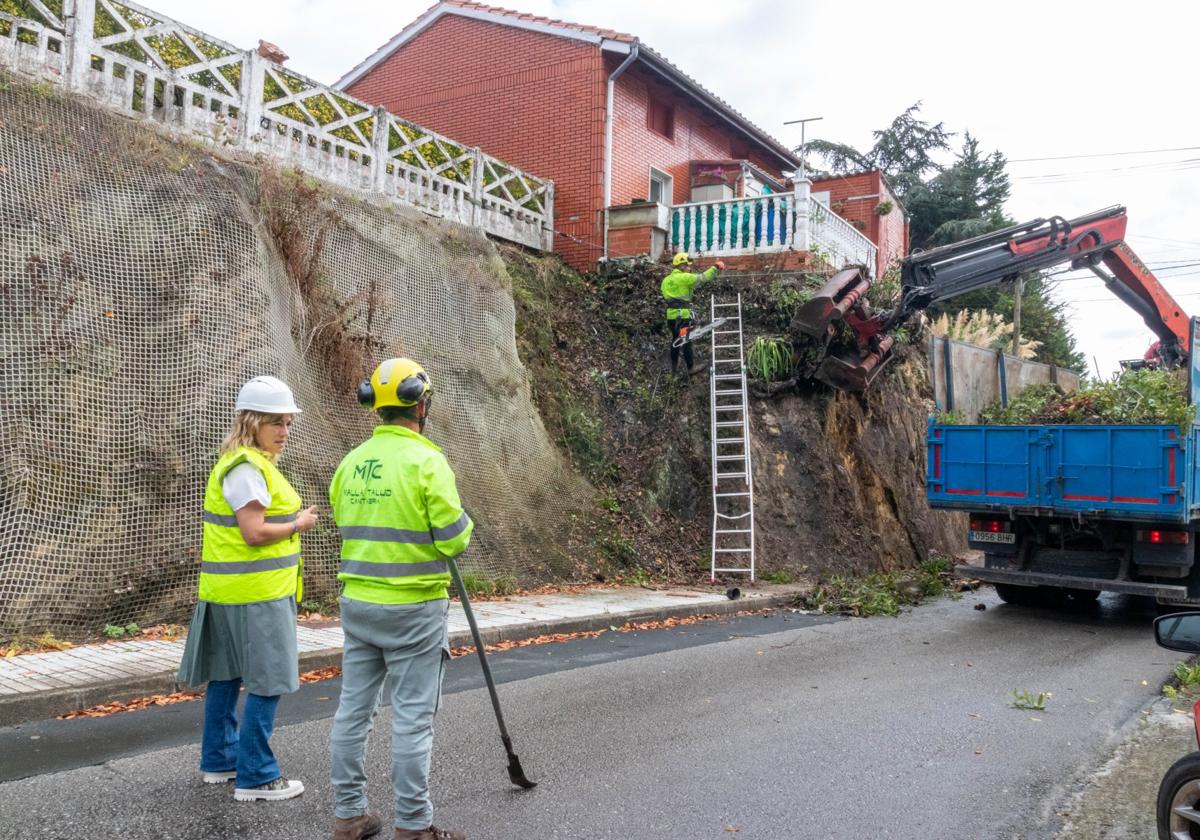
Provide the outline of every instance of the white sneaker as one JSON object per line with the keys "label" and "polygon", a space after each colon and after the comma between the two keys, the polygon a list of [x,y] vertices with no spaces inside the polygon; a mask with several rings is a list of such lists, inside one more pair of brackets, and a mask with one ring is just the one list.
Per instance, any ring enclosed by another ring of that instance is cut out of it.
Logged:
{"label": "white sneaker", "polygon": [[235,788],[234,797],[235,801],[244,801],[267,800],[271,801],[291,799],[304,793],[304,785],[299,780],[291,780],[281,777],[262,785],[250,788]]}
{"label": "white sneaker", "polygon": [[210,772],[202,771],[202,780],[204,784],[221,784],[233,781],[236,776],[236,771]]}

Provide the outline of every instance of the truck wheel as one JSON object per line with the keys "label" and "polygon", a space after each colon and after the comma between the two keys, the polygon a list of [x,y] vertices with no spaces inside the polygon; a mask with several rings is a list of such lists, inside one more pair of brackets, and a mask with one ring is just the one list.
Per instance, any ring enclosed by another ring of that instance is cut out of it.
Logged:
{"label": "truck wheel", "polygon": [[1175,838],[1200,836],[1200,783],[1200,752],[1193,752],[1181,758],[1167,771],[1160,784],[1156,806],[1158,836],[1160,840],[1171,840]]}
{"label": "truck wheel", "polygon": [[1028,587],[1009,584],[995,583],[995,589],[1000,599],[1006,603],[1015,605],[1030,606],[1039,604],[1041,599],[1039,590],[1035,587]]}

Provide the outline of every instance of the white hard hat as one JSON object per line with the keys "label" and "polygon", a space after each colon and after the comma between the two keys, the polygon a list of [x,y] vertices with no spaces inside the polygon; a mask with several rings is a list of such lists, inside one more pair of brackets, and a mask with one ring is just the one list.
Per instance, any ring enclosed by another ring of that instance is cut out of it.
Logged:
{"label": "white hard hat", "polygon": [[257,376],[245,383],[240,390],[235,405],[235,411],[250,410],[266,414],[299,414],[302,410],[296,405],[291,389],[279,379],[271,376]]}

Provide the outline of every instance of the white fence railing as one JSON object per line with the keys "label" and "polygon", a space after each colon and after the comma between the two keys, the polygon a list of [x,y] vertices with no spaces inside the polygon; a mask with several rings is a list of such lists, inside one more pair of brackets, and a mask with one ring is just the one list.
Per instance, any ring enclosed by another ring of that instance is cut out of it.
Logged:
{"label": "white fence railing", "polygon": [[828,208],[810,198],[808,181],[801,181],[793,192],[719,201],[700,202],[671,207],[669,232],[672,250],[685,251],[701,256],[731,256],[772,253],[790,250],[809,251],[837,268],[850,264],[862,264],[874,277],[877,247],[852,225]]}
{"label": "white fence railing", "polygon": [[0,63],[25,75],[57,81],[124,114],[149,119],[215,144],[260,153],[342,186],[375,193],[534,248],[553,250],[553,185],[482,152],[372,106],[264,58],[255,50],[246,51],[132,2],[112,0],[25,0],[24,7],[38,18],[18,17],[0,11]]}
{"label": "white fence railing", "polygon": [[810,239],[809,250],[837,268],[850,264],[867,265],[873,277],[875,269],[877,246],[846,220],[821,203],[809,198],[808,226]]}

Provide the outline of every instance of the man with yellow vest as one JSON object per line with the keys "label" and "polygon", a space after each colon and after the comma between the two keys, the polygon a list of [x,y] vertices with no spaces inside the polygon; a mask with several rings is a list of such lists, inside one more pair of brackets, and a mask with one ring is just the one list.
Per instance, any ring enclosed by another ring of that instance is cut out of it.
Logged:
{"label": "man with yellow vest", "polygon": [[358,389],[358,401],[379,413],[380,423],[370,438],[347,455],[336,470],[330,489],[330,500],[342,540],[340,580],[343,584],[341,614],[344,639],[342,690],[331,734],[332,777],[335,805],[334,840],[358,840],[380,831],[382,821],[368,810],[365,768],[366,742],[385,677],[391,675],[392,731],[392,778],[394,790],[395,840],[465,840],[464,834],[434,827],[428,787],[434,716],[438,706],[445,661],[449,658],[447,617],[450,574],[446,558],[458,556],[469,544],[474,525],[461,506],[452,470],[440,449],[423,435],[432,395],[430,377],[417,363],[405,357],[385,360]]}
{"label": "man with yellow vest", "polygon": [[[711,280],[725,264],[720,260],[700,274],[687,271],[693,265],[689,253],[679,252],[672,257],[673,271],[663,279],[660,289],[667,305],[666,315],[671,341],[670,354],[672,374],[676,371],[681,348],[675,345],[676,340],[685,337],[692,324],[693,313],[691,307],[695,286],[703,280]],[[691,342],[683,342],[682,348],[685,364],[684,379],[691,373],[694,362]]]}
{"label": "man with yellow vest", "polygon": [[[288,439],[294,416],[301,413],[288,386],[273,376],[259,376],[244,384],[236,398],[234,426],[222,445],[222,452],[208,479],[204,497],[202,554],[198,601],[179,671],[180,681],[195,686],[207,683],[200,767],[204,783],[235,782],[234,800],[285,800],[302,794],[303,783],[284,778],[269,745],[279,696],[296,691],[299,685],[296,625],[301,566],[299,534],[313,527],[317,518],[314,506],[302,510],[302,499],[275,465]],[[236,715],[240,689],[247,693],[240,725]]]}

